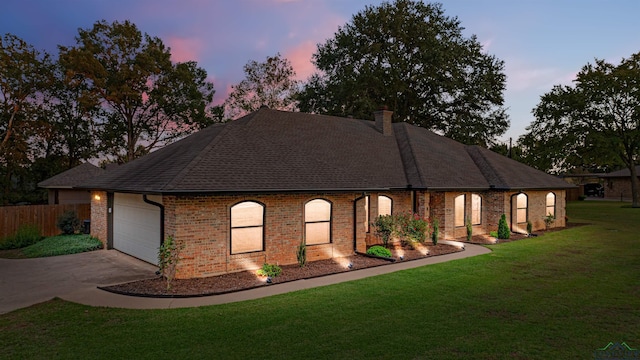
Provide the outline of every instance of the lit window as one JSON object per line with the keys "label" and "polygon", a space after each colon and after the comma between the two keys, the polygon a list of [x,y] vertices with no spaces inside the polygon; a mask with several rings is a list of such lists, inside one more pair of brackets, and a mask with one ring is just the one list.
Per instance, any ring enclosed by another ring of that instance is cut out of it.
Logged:
{"label": "lit window", "polygon": [[231,253],[233,254],[260,251],[264,248],[263,228],[264,220],[264,206],[258,203],[250,201],[246,201],[234,205],[231,209]]}
{"label": "lit window", "polygon": [[454,206],[455,216],[454,222],[454,226],[458,227],[465,226],[465,195],[460,195],[455,198]]}
{"label": "lit window", "polygon": [[392,199],[387,196],[381,195],[379,196],[378,197],[378,215],[391,215],[392,213]]}
{"label": "lit window", "polygon": [[472,225],[477,225],[481,224],[482,203],[482,199],[480,195],[476,194],[472,194],[471,198],[472,212],[471,217],[471,221]]}
{"label": "lit window", "polygon": [[550,215],[555,216],[555,207],[556,197],[554,193],[553,192],[549,192],[546,196],[546,211],[545,216]]}
{"label": "lit window", "polygon": [[307,245],[330,243],[331,239],[331,203],[322,199],[317,199],[309,201],[305,205],[305,240]]}
{"label": "lit window", "polygon": [[517,213],[516,218],[517,223],[523,223],[527,222],[527,209],[528,205],[527,204],[528,202],[527,195],[523,193],[517,195],[516,200]]}

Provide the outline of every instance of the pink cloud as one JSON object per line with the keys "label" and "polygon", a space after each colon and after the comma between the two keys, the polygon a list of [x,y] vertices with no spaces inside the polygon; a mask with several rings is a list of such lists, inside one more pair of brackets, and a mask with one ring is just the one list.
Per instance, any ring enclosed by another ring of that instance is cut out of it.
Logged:
{"label": "pink cloud", "polygon": [[168,37],[166,42],[171,49],[172,59],[175,62],[198,61],[200,60],[200,55],[204,47],[200,39],[181,38],[174,36]]}
{"label": "pink cloud", "polygon": [[313,53],[317,50],[316,45],[311,41],[305,41],[287,51],[282,55],[291,62],[292,66],[296,73],[296,79],[304,81],[316,71],[315,67],[311,61]]}

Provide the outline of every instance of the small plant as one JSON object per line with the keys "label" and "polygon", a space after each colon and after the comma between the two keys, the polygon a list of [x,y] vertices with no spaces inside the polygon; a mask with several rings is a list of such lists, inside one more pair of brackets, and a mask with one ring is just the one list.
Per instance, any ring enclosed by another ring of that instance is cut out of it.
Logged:
{"label": "small plant", "polygon": [[510,237],[510,232],[506,219],[506,215],[504,214],[503,213],[499,221],[498,228],[498,239],[509,239]]}
{"label": "small plant", "polygon": [[261,276],[268,277],[275,277],[279,276],[282,272],[282,270],[278,265],[272,264],[264,263],[261,269],[257,270],[257,274]]}
{"label": "small plant", "polygon": [[42,239],[42,236],[38,225],[26,224],[20,226],[15,234],[11,236],[6,237],[0,241],[0,250],[13,249],[23,248],[29,246],[38,242]]}
{"label": "small plant", "polygon": [[467,218],[466,223],[466,239],[467,241],[471,241],[473,234],[473,228],[471,222],[469,218]]}
{"label": "small plant", "polygon": [[300,267],[304,267],[306,264],[306,245],[304,241],[301,241],[301,242],[298,247],[297,252],[297,260]]}
{"label": "small plant", "polygon": [[381,238],[384,246],[388,246],[389,241],[391,237],[395,231],[395,223],[393,215],[381,215],[376,218],[376,221],[372,225],[374,226],[376,235]]}
{"label": "small plant", "polygon": [[532,230],[533,226],[531,222],[531,221],[528,220],[527,223],[527,232],[528,234],[532,234],[533,231]]}
{"label": "small plant", "polygon": [[555,216],[553,214],[549,213],[545,218],[544,216],[544,220],[547,231],[548,230],[555,220]]}
{"label": "small plant", "polygon": [[392,254],[390,250],[384,247],[377,245],[371,247],[365,252],[369,255],[371,255],[381,257],[386,257],[388,258],[392,256]]}
{"label": "small plant", "polygon": [[498,237],[498,232],[496,231],[490,231],[490,236],[497,239]]}
{"label": "small plant", "polygon": [[433,245],[437,245],[439,234],[439,223],[437,219],[434,219],[432,225],[433,231],[431,235],[431,238]]}
{"label": "small plant", "polygon": [[75,234],[80,228],[80,222],[75,211],[70,210],[65,212],[59,216],[57,220],[56,225],[62,232],[63,234],[70,235]]}
{"label": "small plant", "polygon": [[158,250],[158,264],[161,274],[166,280],[167,290],[171,290],[171,285],[177,271],[177,265],[179,261],[179,256],[180,250],[184,247],[178,246],[172,236],[168,236]]}

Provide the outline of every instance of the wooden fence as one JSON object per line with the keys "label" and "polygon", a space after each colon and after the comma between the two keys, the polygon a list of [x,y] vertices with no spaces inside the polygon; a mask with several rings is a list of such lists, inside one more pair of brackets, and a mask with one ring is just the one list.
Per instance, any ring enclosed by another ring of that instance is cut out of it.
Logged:
{"label": "wooden fence", "polygon": [[65,212],[71,210],[76,212],[81,222],[90,219],[90,204],[66,204],[64,205],[40,205],[12,206],[0,207],[0,238],[15,234],[20,225],[31,224],[37,225],[40,229],[43,236],[53,236],[61,233],[56,224],[58,217]]}

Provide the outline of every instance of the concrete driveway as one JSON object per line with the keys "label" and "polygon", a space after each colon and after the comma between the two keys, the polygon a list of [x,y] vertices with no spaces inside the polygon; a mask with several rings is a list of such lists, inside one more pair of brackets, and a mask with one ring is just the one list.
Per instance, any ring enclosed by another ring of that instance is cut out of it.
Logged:
{"label": "concrete driveway", "polygon": [[0,259],[0,314],[49,300],[55,297],[66,297],[71,294],[88,290],[101,286],[154,277],[157,267],[114,250],[101,250],[91,252],[69,255],[31,259]]}

